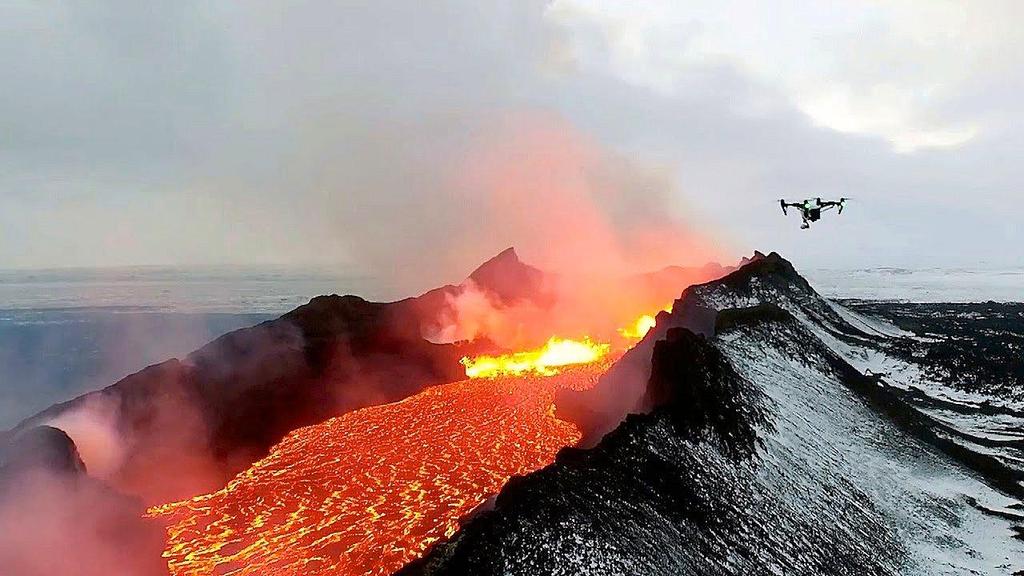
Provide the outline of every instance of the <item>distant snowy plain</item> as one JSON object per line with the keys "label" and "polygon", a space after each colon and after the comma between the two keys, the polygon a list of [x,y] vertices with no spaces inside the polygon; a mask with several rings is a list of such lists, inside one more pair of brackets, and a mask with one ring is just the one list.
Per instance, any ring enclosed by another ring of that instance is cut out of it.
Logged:
{"label": "distant snowy plain", "polygon": [[929,303],[976,302],[994,301],[999,302],[1024,302],[1024,267],[995,269],[939,268],[906,269],[902,268],[844,269],[802,269],[801,272],[820,294],[828,298],[868,300],[884,300]]}

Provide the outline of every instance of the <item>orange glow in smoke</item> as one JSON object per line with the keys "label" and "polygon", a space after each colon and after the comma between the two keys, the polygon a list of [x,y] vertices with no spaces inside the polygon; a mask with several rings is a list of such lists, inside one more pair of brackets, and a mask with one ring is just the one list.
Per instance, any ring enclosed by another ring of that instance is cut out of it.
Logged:
{"label": "orange glow in smoke", "polygon": [[532,373],[544,376],[550,376],[558,373],[560,368],[567,366],[592,363],[606,356],[610,348],[609,344],[595,343],[588,338],[581,340],[574,340],[552,337],[539,349],[496,356],[480,356],[472,358],[463,358],[461,362],[466,367],[466,375],[471,378],[487,378],[503,375],[511,375],[515,376]]}

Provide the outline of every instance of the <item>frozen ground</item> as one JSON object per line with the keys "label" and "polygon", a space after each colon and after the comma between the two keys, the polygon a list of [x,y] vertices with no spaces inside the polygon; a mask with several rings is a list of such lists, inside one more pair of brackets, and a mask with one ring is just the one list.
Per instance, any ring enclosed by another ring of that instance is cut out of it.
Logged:
{"label": "frozen ground", "polygon": [[801,271],[820,294],[828,298],[872,300],[890,300],[927,303],[948,302],[1020,302],[1024,301],[1024,267],[995,269],[935,268],[910,269],[900,268],[881,268],[846,270],[838,269],[810,269]]}
{"label": "frozen ground", "polygon": [[389,296],[370,278],[339,270],[292,269],[269,267],[173,267],[143,266],[98,269],[0,270],[0,310],[37,310],[99,308],[117,311],[148,311],[204,313],[283,313],[305,303],[314,296],[325,294],[360,294],[369,298],[381,298]]}

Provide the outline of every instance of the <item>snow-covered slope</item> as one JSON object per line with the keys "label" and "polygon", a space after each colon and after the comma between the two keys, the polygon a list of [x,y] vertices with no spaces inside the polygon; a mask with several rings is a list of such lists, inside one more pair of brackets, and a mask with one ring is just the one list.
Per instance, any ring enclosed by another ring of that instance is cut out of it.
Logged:
{"label": "snow-covered slope", "polygon": [[[823,298],[795,271],[790,263],[775,253],[717,282],[694,286],[683,298],[690,308],[705,307],[719,313],[723,310],[769,302],[787,311],[820,343],[847,362],[861,374],[874,380],[859,387],[862,397],[874,400],[877,409],[899,423],[905,431],[931,444],[987,478],[992,483],[1020,499],[1024,496],[1024,405],[1008,394],[993,394],[981,386],[966,390],[938,377],[910,355],[894,353],[909,344],[928,345],[921,338],[879,318],[868,317]],[[952,358],[952,363],[962,367],[974,363],[984,363],[986,359],[973,357],[965,351],[960,358]]]}
{"label": "snow-covered slope", "polygon": [[757,322],[732,328],[719,335],[718,346],[742,376],[753,382],[773,382],[763,388],[783,421],[766,439],[765,468],[797,469],[804,475],[848,482],[880,515],[901,553],[897,572],[904,574],[1012,573],[1024,566],[1024,542],[1014,539],[1010,522],[990,512],[1010,506],[1014,500],[988,485],[927,442],[908,434],[905,422],[893,422],[875,403],[890,401],[863,393],[862,387],[879,385],[870,379],[862,378],[850,365],[815,340],[815,335],[798,321],[788,322]]}

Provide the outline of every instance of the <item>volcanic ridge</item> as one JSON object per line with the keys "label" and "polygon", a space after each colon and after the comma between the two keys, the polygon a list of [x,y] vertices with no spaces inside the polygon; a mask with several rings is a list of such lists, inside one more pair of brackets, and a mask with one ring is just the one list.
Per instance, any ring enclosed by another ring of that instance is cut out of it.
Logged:
{"label": "volcanic ridge", "polygon": [[[483,301],[489,314],[536,316],[565,305],[558,277],[524,264],[511,248],[484,264],[463,282],[394,303],[373,303],[354,296],[322,296],[276,320],[223,336],[185,358],[153,366],[100,391],[48,409],[0,437],[0,502],[18,497],[34,473],[57,478],[68,501],[93,501],[102,492],[120,542],[147,558],[130,566],[132,574],[612,574],[1011,574],[1024,567],[1022,484],[1024,408],[1002,389],[956,382],[955,374],[1014,374],[1016,357],[1007,351],[1003,365],[956,357],[958,373],[942,362],[951,342],[915,333],[916,324],[861,304],[826,301],[781,255],[757,253],[734,270],[713,265],[623,277],[609,289],[633,303],[641,331],[621,329],[619,340],[603,343],[605,324],[582,327],[599,339],[535,341],[536,349],[510,350],[484,332],[464,341],[438,337]],[[94,458],[81,415],[116,437],[122,452],[114,462]],[[0,572],[23,576],[16,550],[0,545]]]}

